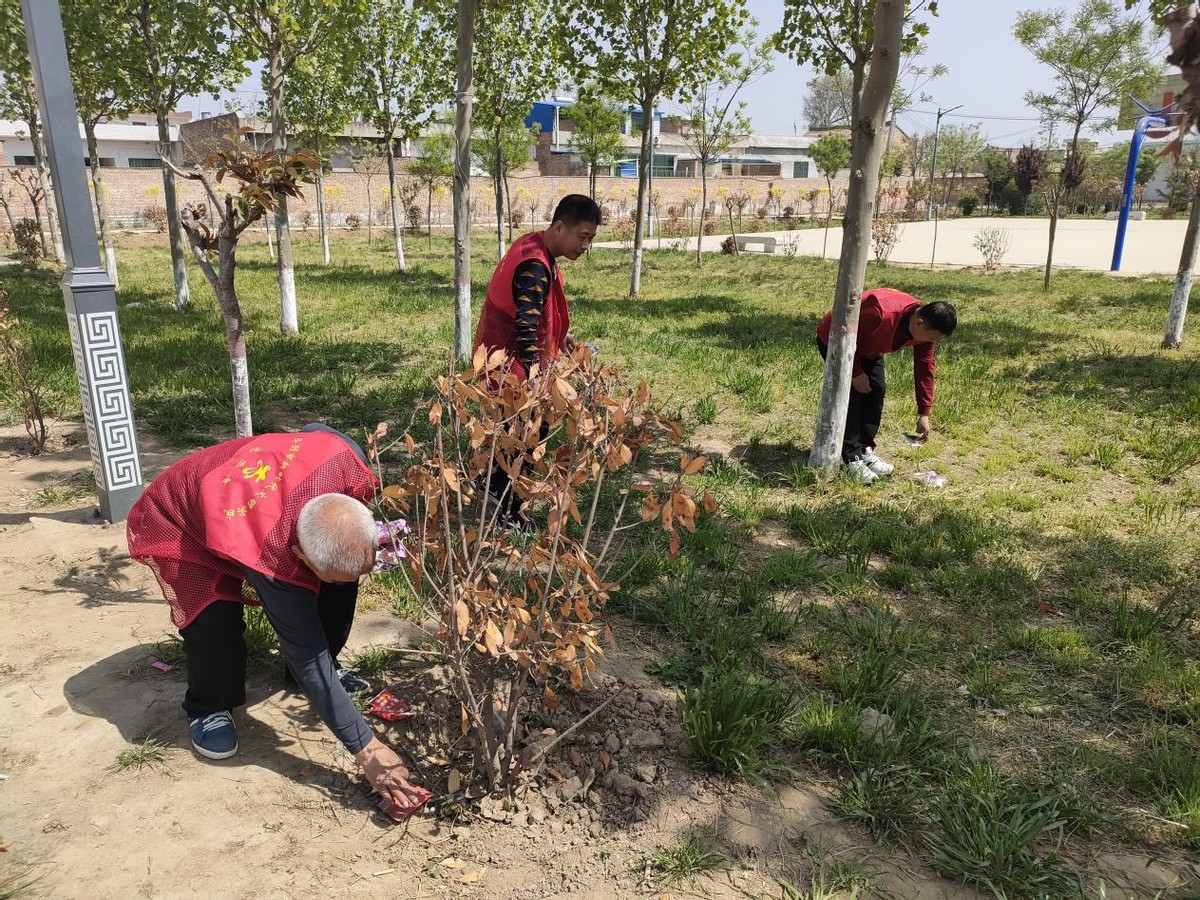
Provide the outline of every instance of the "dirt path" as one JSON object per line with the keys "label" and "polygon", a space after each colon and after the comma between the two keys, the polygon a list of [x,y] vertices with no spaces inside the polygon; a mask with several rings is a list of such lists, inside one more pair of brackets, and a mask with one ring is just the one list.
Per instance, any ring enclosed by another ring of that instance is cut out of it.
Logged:
{"label": "dirt path", "polygon": [[[90,467],[77,433],[63,432],[64,450],[37,458],[20,455],[20,429],[0,430],[0,580],[8,587],[0,600],[0,841],[0,889],[14,876],[36,879],[25,895],[62,898],[191,897],[637,897],[646,896],[779,897],[781,878],[803,887],[817,865],[849,864],[872,877],[878,890],[902,898],[968,898],[976,893],[936,878],[912,860],[887,856],[861,833],[838,824],[820,791],[792,786],[774,796],[709,780],[689,766],[672,695],[642,673],[643,659],[628,650],[610,663],[604,687],[579,701],[580,710],[598,705],[618,681],[632,686],[568,742],[541,783],[532,785],[515,811],[492,806],[452,823],[425,816],[396,827],[375,811],[352,761],[311,714],[304,699],[287,693],[270,673],[251,678],[249,706],[237,714],[241,753],[225,763],[199,762],[187,743],[179,674],[153,670],[157,643],[170,635],[167,612],[149,572],[126,557],[124,528],[98,523],[89,498],[38,508],[38,492]],[[645,856],[697,825],[714,828],[731,860],[726,870],[669,889],[646,876]],[[351,641],[356,646],[420,639],[417,629],[381,612],[362,613]],[[135,771],[116,771],[117,755],[153,732],[172,746],[166,764]],[[429,771],[446,762],[403,729],[389,740],[414,750]],[[147,474],[156,474],[172,457],[148,451]],[[428,709],[447,708],[449,696],[429,697]]]}

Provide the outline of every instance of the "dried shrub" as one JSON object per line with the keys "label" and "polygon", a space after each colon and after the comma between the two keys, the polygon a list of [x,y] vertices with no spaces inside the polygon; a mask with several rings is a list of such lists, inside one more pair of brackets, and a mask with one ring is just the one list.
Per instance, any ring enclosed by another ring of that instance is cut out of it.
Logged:
{"label": "dried shrub", "polygon": [[873,220],[871,226],[871,242],[876,261],[886,264],[895,248],[900,236],[899,225],[895,218],[890,214],[883,214]]}
{"label": "dried shrub", "polygon": [[348,214],[345,219],[345,224],[348,229],[352,231],[356,231],[361,227],[362,223],[361,217],[356,214]]}
{"label": "dried shrub", "polygon": [[737,241],[733,236],[729,236],[721,243],[721,253],[725,255],[736,255],[738,252]]}
{"label": "dried shrub", "polygon": [[47,438],[42,391],[33,374],[35,359],[31,350],[17,337],[18,319],[10,316],[9,297],[4,285],[0,282],[0,349],[5,361],[5,367],[11,374],[16,391],[18,403],[23,412],[25,428],[33,442],[36,453],[44,452]]}
{"label": "dried shrub", "polygon": [[36,221],[29,218],[22,218],[15,223],[13,229],[13,238],[17,248],[22,266],[31,270],[37,269],[43,250],[41,231]]}
{"label": "dried shrub", "polygon": [[[460,708],[461,730],[476,755],[476,768],[492,790],[509,787],[516,770],[535,766],[551,748],[545,746],[536,758],[521,759],[516,746],[523,719],[537,701],[554,710],[564,683],[577,691],[594,675],[604,642],[613,643],[612,629],[599,618],[614,584],[609,580],[615,538],[630,527],[626,513],[669,538],[669,554],[674,558],[680,547],[680,530],[694,530],[700,510],[684,477],[702,472],[706,459],[683,454],[677,472],[652,478],[635,470],[639,455],[681,442],[681,426],[659,414],[645,383],[631,389],[612,366],[600,366],[585,347],[523,383],[510,373],[500,350],[487,359],[481,347],[466,373],[451,371],[438,382],[438,395],[427,413],[432,438],[421,446],[408,434],[384,448],[385,425],[368,441],[376,459],[398,452],[406,475],[383,491],[384,498],[409,522],[407,565],[401,569],[411,591],[440,623],[438,638],[447,657]],[[509,476],[528,520],[546,522],[534,532],[504,527],[491,488],[500,469]],[[716,505],[707,494],[700,501],[710,513]]]}
{"label": "dried shrub", "polygon": [[165,233],[167,224],[167,211],[165,206],[150,205],[144,208],[142,212],[142,216],[146,223],[155,229],[157,233]]}
{"label": "dried shrub", "polygon": [[973,246],[983,255],[983,264],[985,271],[993,271],[1000,267],[1004,256],[1011,246],[1011,232],[996,226],[988,226],[980,230],[973,240]]}

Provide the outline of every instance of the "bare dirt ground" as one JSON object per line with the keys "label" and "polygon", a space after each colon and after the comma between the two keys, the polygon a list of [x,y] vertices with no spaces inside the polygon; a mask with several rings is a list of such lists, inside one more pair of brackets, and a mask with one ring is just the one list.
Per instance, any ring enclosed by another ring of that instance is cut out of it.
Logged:
{"label": "bare dirt ground", "polygon": [[[15,879],[30,884],[14,895],[70,898],[273,897],[780,897],[782,878],[804,889],[817,865],[849,864],[872,877],[877,894],[902,898],[969,898],[976,892],[940,879],[913,859],[876,847],[864,833],[838,822],[820,788],[791,785],[774,794],[709,779],[688,761],[673,694],[643,673],[645,657],[628,648],[610,658],[604,679],[546,725],[559,730],[624,691],[557,747],[547,766],[512,807],[485,800],[452,819],[422,816],[397,826],[376,810],[353,763],[298,696],[284,691],[277,672],[251,676],[248,706],[237,713],[241,753],[224,763],[202,762],[191,752],[179,703],[184,688],[179,673],[154,670],[157,644],[172,635],[166,609],[149,571],[127,559],[123,526],[100,523],[90,497],[49,505],[45,488],[90,469],[79,429],[57,427],[54,453],[29,457],[21,428],[0,429],[0,605],[0,847],[0,892]],[[387,742],[409,754],[414,769],[433,790],[441,792],[457,759],[444,725],[456,718],[457,705],[433,668],[400,679],[422,714],[405,728],[375,722]],[[712,827],[730,864],[720,872],[670,886],[656,879],[646,857],[694,827]],[[1145,897],[1174,884],[1176,875],[1166,864],[1122,861],[1126,874],[1108,879],[1108,897]],[[363,611],[350,648],[421,642],[421,630],[386,613]],[[154,732],[172,748],[162,765],[120,771],[114,765],[118,755]],[[178,455],[156,452],[151,442],[142,460],[149,479]],[[530,743],[553,736],[534,728]]]}

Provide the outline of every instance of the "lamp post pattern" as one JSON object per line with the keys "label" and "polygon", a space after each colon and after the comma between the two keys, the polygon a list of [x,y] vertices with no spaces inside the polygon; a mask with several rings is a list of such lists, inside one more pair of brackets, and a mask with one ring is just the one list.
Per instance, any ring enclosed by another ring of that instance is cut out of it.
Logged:
{"label": "lamp post pattern", "polygon": [[102,517],[113,522],[123,519],[142,491],[142,476],[124,356],[119,328],[114,284],[101,262],[89,195],[75,101],[58,0],[21,0],[21,7],[46,138],[56,204],[63,237],[66,266],[61,283]]}

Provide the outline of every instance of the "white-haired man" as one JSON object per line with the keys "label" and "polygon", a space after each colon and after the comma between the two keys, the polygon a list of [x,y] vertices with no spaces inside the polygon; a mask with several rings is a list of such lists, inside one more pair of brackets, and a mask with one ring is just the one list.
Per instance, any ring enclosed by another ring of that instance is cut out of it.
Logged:
{"label": "white-haired man", "polygon": [[[376,791],[400,807],[411,807],[418,797],[398,756],[374,735],[348,695],[367,684],[337,662],[353,623],[359,578],[374,564],[378,531],[368,506],[379,485],[361,448],[347,436],[321,425],[309,425],[297,433],[267,434],[225,442],[189,455],[158,476],[130,511],[127,526],[130,556],[152,569],[168,602],[186,651],[188,686],[182,706],[190,719],[192,745],[202,757],[219,760],[235,755],[239,746],[231,711],[245,703],[246,650],[243,638],[245,605],[259,603],[278,636],[288,670],[332,732],[355,755]],[[257,599],[242,594],[246,583]]]}

